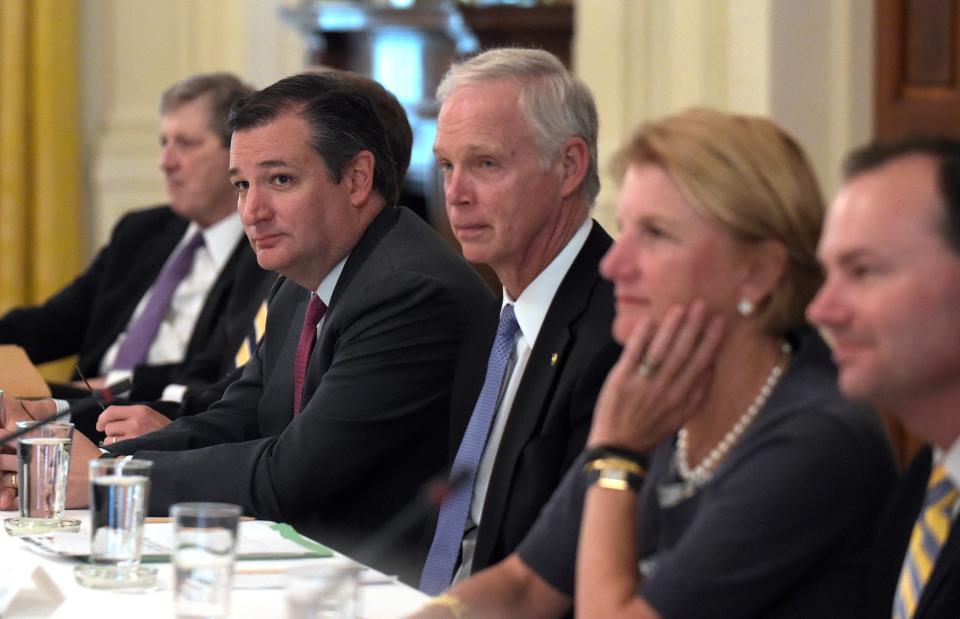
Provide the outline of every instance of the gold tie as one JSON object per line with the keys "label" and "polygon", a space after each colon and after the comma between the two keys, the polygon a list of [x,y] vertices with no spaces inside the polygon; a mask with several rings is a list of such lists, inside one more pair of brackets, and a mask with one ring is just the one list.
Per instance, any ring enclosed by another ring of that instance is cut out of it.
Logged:
{"label": "gold tie", "polygon": [[951,525],[951,509],[958,497],[958,492],[947,475],[943,465],[937,465],[932,470],[922,508],[911,534],[909,545],[902,569],[894,602],[893,619],[911,619],[915,613],[922,592],[932,572],[938,555],[949,534]]}
{"label": "gold tie", "polygon": [[239,368],[246,364],[250,359],[257,344],[264,333],[267,315],[267,303],[265,299],[261,304],[254,319],[250,329],[241,344],[235,356],[235,367]]}

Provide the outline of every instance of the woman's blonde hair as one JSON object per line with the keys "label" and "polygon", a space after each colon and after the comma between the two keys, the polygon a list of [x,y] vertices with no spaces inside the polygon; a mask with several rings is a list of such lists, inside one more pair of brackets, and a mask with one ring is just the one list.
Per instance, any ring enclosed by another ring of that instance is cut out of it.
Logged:
{"label": "woman's blonde hair", "polygon": [[748,243],[774,239],[786,247],[788,257],[785,272],[768,299],[758,307],[758,314],[767,333],[780,336],[804,324],[804,310],[822,282],[822,273],[815,255],[825,209],[817,181],[803,151],[793,138],[771,121],[760,117],[732,114],[710,109],[696,108],[641,126],[614,157],[613,172],[621,180],[631,165],[649,163],[659,165],[668,172],[694,210],[701,216],[717,224],[739,242]]}

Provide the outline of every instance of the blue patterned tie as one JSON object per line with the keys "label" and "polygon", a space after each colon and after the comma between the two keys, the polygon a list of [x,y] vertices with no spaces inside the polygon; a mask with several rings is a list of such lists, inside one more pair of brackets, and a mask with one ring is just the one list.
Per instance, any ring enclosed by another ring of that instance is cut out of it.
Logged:
{"label": "blue patterned tie", "polygon": [[515,337],[518,327],[513,306],[508,304],[503,308],[495,340],[488,361],[486,374],[482,389],[456,455],[449,477],[460,481],[446,498],[441,506],[436,530],[420,581],[420,590],[429,595],[436,595],[449,588],[459,555],[461,543],[470,506],[477,471],[500,397],[507,367],[513,351]]}
{"label": "blue patterned tie", "polygon": [[952,520],[950,511],[958,496],[958,491],[953,485],[943,465],[935,465],[932,470],[923,504],[912,532],[894,601],[893,619],[912,619],[919,604],[923,590],[930,578],[940,551],[949,536]]}

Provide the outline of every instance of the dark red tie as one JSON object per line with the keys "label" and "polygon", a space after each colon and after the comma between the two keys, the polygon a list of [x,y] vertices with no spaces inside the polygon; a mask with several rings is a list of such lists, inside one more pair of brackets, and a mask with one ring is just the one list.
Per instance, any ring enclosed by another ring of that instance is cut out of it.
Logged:
{"label": "dark red tie", "polygon": [[308,362],[317,339],[316,326],[322,318],[327,308],[324,303],[316,294],[312,294],[304,318],[303,325],[295,359],[294,411],[294,415],[298,415],[301,410],[302,394]]}

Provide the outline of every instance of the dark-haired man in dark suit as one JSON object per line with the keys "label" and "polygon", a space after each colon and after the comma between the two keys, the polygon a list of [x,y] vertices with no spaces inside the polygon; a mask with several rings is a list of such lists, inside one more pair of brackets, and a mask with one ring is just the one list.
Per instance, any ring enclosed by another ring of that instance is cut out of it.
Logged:
{"label": "dark-haired man in dark suit", "polygon": [[847,162],[846,181],[830,208],[818,252],[827,272],[827,281],[808,309],[808,318],[826,331],[838,367],[841,390],[850,398],[866,401],[893,414],[914,435],[928,443],[914,459],[896,489],[881,524],[874,566],[871,606],[866,616],[887,619],[935,619],[960,616],[960,496],[960,320],[956,319],[960,301],[960,141],[913,138],[894,143],[873,145],[853,153]]}
{"label": "dark-haired man in dark suit", "polygon": [[[130,454],[153,461],[149,512],[163,515],[174,502],[197,500],[234,502],[256,518],[282,520],[348,554],[358,554],[364,541],[416,495],[420,486],[444,464],[448,431],[448,406],[454,362],[475,311],[489,302],[490,292],[469,265],[413,213],[394,206],[400,189],[384,129],[369,99],[346,78],[331,73],[291,76],[251,96],[235,106],[228,123],[232,133],[229,175],[239,194],[239,214],[262,267],[282,274],[271,293],[265,336],[237,382],[207,412],[179,419],[160,431],[109,446],[111,453]],[[418,570],[420,553],[408,540],[396,540],[357,558],[380,569],[409,576]],[[100,454],[82,439],[74,444],[68,502],[86,504],[86,462]],[[0,509],[9,502],[9,489],[0,490]],[[14,461],[0,455],[0,469],[11,469]]]}
{"label": "dark-haired man in dark suit", "polygon": [[[73,403],[79,420],[96,420],[96,426],[106,434],[105,441],[111,443],[136,437],[163,427],[178,417],[204,411],[221,398],[226,387],[239,378],[242,367],[250,357],[265,328],[265,318],[268,311],[265,300],[253,320],[240,327],[247,329],[247,334],[236,356],[224,360],[218,351],[224,346],[216,345],[209,351],[191,358],[192,371],[184,377],[184,383],[193,384],[211,374],[225,377],[213,385],[187,390],[181,402],[157,401],[146,404],[114,405],[98,416],[95,402]],[[413,140],[412,131],[404,109],[395,96],[374,80],[356,73],[342,71],[337,74],[348,81],[368,98],[382,121],[398,179],[403,179],[408,169]],[[236,341],[237,326],[225,318],[215,337]],[[262,299],[268,290],[263,290]]]}

